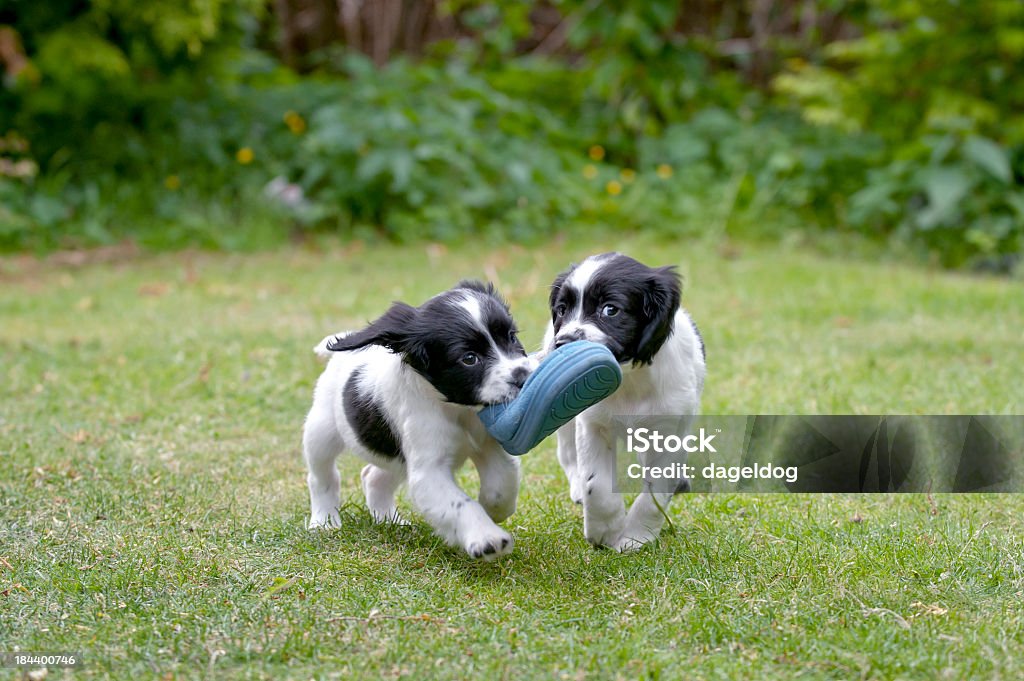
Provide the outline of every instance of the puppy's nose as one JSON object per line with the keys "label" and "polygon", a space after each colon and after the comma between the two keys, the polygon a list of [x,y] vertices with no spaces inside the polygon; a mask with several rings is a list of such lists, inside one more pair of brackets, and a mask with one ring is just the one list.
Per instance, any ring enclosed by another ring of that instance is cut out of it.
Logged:
{"label": "puppy's nose", "polygon": [[511,379],[511,383],[517,388],[521,389],[523,386],[530,373],[528,369],[524,367],[518,367],[512,372]]}
{"label": "puppy's nose", "polygon": [[575,341],[582,340],[586,337],[584,333],[580,328],[572,332],[559,336],[555,339],[554,346],[556,349],[566,344]]}

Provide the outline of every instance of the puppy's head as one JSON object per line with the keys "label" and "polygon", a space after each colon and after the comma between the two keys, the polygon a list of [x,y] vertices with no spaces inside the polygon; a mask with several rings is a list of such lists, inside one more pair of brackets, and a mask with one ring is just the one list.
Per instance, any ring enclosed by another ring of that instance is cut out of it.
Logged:
{"label": "puppy's head", "polygon": [[654,356],[671,334],[675,314],[680,305],[681,289],[679,277],[674,267],[651,268],[629,257],[616,253],[607,253],[589,258],[559,275],[551,286],[550,303],[553,328],[552,349],[575,340],[587,340],[603,344],[610,349],[620,364],[630,362],[634,365],[650,364]]}
{"label": "puppy's head", "polygon": [[382,316],[363,330],[334,339],[326,348],[332,351],[348,351],[371,345],[380,345],[402,355],[405,362],[422,376],[450,402],[466,405],[485,405],[509,401],[517,396],[533,366],[517,336],[517,330],[507,304],[491,285],[475,281],[462,281],[454,288],[430,299],[418,308],[397,302]]}

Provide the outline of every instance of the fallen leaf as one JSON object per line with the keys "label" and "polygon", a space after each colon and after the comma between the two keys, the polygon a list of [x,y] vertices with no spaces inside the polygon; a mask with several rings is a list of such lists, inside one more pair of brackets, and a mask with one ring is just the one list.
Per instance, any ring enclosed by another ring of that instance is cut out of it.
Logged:
{"label": "fallen leaf", "polygon": [[138,295],[145,297],[161,297],[170,292],[171,288],[170,284],[166,282],[154,282],[140,285],[138,288]]}
{"label": "fallen leaf", "polygon": [[949,612],[948,608],[944,608],[935,604],[927,604],[920,602],[914,602],[910,606],[918,609],[920,615],[944,616]]}
{"label": "fallen leaf", "polygon": [[425,246],[425,251],[431,266],[436,266],[438,262],[447,252],[447,247],[442,244],[432,243]]}
{"label": "fallen leaf", "polygon": [[726,242],[718,247],[717,252],[720,257],[726,260],[735,260],[742,256],[742,249],[738,246],[730,242]]}

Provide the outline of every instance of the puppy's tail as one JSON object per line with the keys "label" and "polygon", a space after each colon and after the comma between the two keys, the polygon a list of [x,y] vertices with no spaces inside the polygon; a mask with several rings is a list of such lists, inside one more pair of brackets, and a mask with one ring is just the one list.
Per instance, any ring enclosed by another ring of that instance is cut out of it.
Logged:
{"label": "puppy's tail", "polygon": [[328,349],[328,345],[339,338],[343,338],[352,332],[346,331],[330,335],[321,340],[313,349],[313,352],[321,359],[325,361],[329,360],[335,353],[329,350]]}

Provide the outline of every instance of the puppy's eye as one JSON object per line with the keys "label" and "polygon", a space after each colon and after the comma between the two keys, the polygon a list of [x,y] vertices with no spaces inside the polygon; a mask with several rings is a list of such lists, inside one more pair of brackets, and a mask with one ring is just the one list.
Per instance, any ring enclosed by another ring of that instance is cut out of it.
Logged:
{"label": "puppy's eye", "polygon": [[467,352],[462,356],[460,361],[467,366],[473,366],[479,363],[479,358],[477,354],[472,352]]}
{"label": "puppy's eye", "polygon": [[558,318],[560,318],[564,316],[567,307],[563,304],[558,304],[555,309],[555,313]]}
{"label": "puppy's eye", "polygon": [[613,305],[605,305],[602,309],[602,315],[606,317],[615,317],[619,313],[619,309]]}
{"label": "puppy's eye", "polygon": [[513,330],[509,332],[509,341],[514,344],[518,344],[519,342],[518,336],[516,331],[514,330]]}

